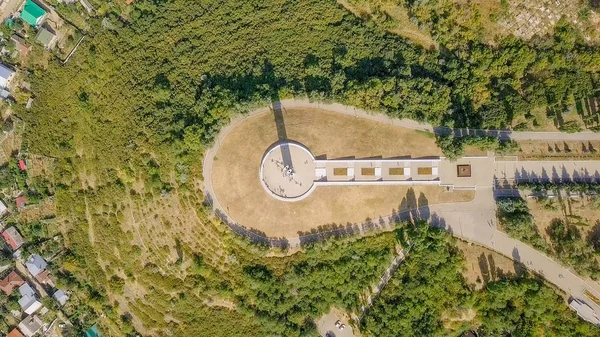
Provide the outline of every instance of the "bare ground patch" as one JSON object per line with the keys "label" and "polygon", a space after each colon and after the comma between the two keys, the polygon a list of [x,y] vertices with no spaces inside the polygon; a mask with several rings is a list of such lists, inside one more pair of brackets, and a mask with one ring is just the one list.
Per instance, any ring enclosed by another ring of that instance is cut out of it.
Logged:
{"label": "bare ground patch", "polygon": [[338,3],[358,17],[363,18],[367,18],[376,15],[387,15],[395,21],[386,29],[390,32],[410,40],[420,45],[426,49],[438,49],[439,47],[436,41],[434,41],[429,32],[419,28],[417,25],[411,22],[407,10],[404,6],[400,6],[390,3],[380,4],[380,11],[383,13],[376,13],[379,11],[374,11],[369,4],[365,3],[361,5],[351,4],[346,0],[338,0]]}
{"label": "bare ground patch", "polygon": [[32,177],[42,176],[46,176],[51,177],[53,172],[54,167],[55,159],[53,158],[37,155],[30,154],[27,161],[28,167],[28,175]]}
{"label": "bare ground patch", "polygon": [[[307,198],[299,202],[289,203],[276,200],[265,192],[258,179],[260,162],[264,153],[278,138],[273,114],[265,113],[248,119],[234,127],[223,140],[214,161],[212,181],[214,191],[219,202],[233,219],[243,225],[254,228],[270,236],[283,237],[294,237],[299,231],[306,232],[321,225],[356,223],[388,216],[405,204],[410,188],[398,186],[365,186],[319,187]],[[358,158],[407,156],[412,157],[435,156],[441,154],[433,138],[412,130],[322,110],[308,109],[290,109],[283,113],[288,138],[306,145],[315,156],[331,158],[352,157]],[[439,186],[422,186],[413,188],[410,194],[414,193],[415,199],[420,199],[419,205],[472,200],[473,191],[447,192]]]}
{"label": "bare ground patch", "polygon": [[17,214],[17,221],[20,223],[30,223],[44,219],[50,218],[55,216],[56,212],[56,205],[54,199],[47,198],[38,204],[28,206]]}
{"label": "bare ground patch", "polygon": [[572,199],[561,197],[560,198],[540,200],[532,199],[527,200],[529,207],[534,218],[535,224],[541,235],[549,242],[549,238],[547,230],[554,219],[560,219],[572,225],[576,225],[581,232],[584,239],[592,229],[600,217],[600,203],[594,201],[586,197],[582,198]]}
{"label": "bare ground patch", "polygon": [[486,248],[459,240],[457,240],[457,246],[462,252],[465,260],[464,263],[465,268],[463,274],[467,282],[476,289],[482,289],[487,283],[497,281],[504,277],[519,276],[525,272],[525,267],[504,256]]}
{"label": "bare ground patch", "polygon": [[600,141],[518,141],[521,150],[518,155],[522,160],[561,160],[559,159],[570,160],[576,159],[579,160],[596,160],[600,159]]}

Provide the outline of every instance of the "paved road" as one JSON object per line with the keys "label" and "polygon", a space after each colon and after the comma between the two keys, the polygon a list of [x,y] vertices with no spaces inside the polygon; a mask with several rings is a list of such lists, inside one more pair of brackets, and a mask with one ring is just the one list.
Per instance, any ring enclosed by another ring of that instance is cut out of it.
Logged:
{"label": "paved road", "polygon": [[[474,166],[481,168],[486,173],[477,175],[477,189],[475,198],[472,202],[430,205],[417,210],[410,211],[411,216],[416,216],[429,220],[432,224],[446,229],[455,236],[486,247],[524,264],[529,269],[541,275],[569,295],[585,300],[596,312],[600,313],[600,306],[585,298],[582,292],[586,289],[600,298],[600,285],[596,282],[580,277],[542,253],[519,241],[511,238],[496,228],[496,214],[493,184],[500,171],[507,172],[506,164],[495,163],[495,159],[491,156]],[[312,103],[307,100],[290,99],[281,101],[281,105],[285,108],[319,108],[367,119],[418,130],[442,134],[452,132],[458,135],[473,134],[483,134],[499,136],[504,139],[553,141],[570,140],[600,140],[600,134],[585,132],[569,134],[557,132],[519,132],[484,130],[477,130],[433,128],[431,125],[405,119],[394,119],[382,114],[377,114],[339,104]],[[260,238],[260,236],[240,226],[224,212],[213,191],[211,178],[213,161],[222,140],[233,126],[251,116],[269,111],[269,106],[253,111],[244,116],[239,116],[220,132],[214,146],[207,151],[203,167],[204,183],[204,192],[218,215],[235,231],[244,235]],[[300,238],[289,238],[289,245],[295,246],[300,244]],[[539,164],[532,164],[527,169],[537,171]]]}
{"label": "paved road", "polygon": [[[583,293],[586,289],[600,298],[600,285],[593,280],[580,277],[564,266],[524,243],[514,239],[497,229],[496,207],[493,184],[494,179],[505,166],[506,162],[495,162],[494,158],[489,156],[486,163],[480,163],[483,172],[479,172],[475,197],[471,202],[463,203],[430,205],[426,211],[421,211],[417,214],[428,219],[433,225],[446,229],[455,236],[488,248],[523,264],[530,270],[542,276],[548,281],[564,291],[568,295],[582,299],[600,314],[600,306],[585,297]],[[536,169],[543,169],[543,165],[538,162],[516,162],[525,167],[531,166]],[[600,163],[594,161],[578,163],[584,166],[588,164],[595,168]],[[488,168],[495,165],[495,169]]]}
{"label": "paved road", "polygon": [[21,260],[17,259],[16,262],[15,266],[17,270],[18,270],[20,275],[24,277],[26,281],[28,281],[30,285],[33,285],[41,296],[41,297],[45,297],[49,296],[48,294],[39,282],[33,277],[31,275]]}
{"label": "paved road", "polygon": [[510,237],[496,228],[495,206],[493,200],[493,191],[491,187],[477,189],[475,198],[472,202],[464,203],[433,205],[429,206],[429,210],[433,224],[446,229],[455,236],[480,245],[484,246],[523,264],[532,271],[542,276],[548,281],[564,291],[568,295],[582,299],[598,313],[600,313],[600,306],[586,298],[583,293],[586,289],[593,293],[600,299],[600,287],[597,282],[589,279],[584,279],[542,253],[523,243]]}
{"label": "paved road", "polygon": [[[330,336],[335,337],[354,337],[353,329],[348,322],[342,319],[333,313],[329,313],[318,320],[317,324],[317,328],[321,336],[325,336],[329,333]],[[344,330],[341,330],[334,325],[339,319],[345,326]]]}

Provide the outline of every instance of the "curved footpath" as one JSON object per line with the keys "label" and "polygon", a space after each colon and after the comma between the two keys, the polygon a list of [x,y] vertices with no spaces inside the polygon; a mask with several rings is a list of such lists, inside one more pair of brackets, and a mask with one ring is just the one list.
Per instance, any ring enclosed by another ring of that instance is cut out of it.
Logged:
{"label": "curved footpath", "polygon": [[[417,210],[410,210],[408,215],[430,221],[433,225],[446,229],[455,236],[486,247],[523,264],[529,269],[555,285],[569,295],[583,300],[600,315],[600,306],[584,295],[585,289],[600,299],[600,285],[595,281],[582,278],[542,253],[498,230],[496,226],[496,210],[493,187],[494,171],[490,166],[488,177],[478,183],[475,198],[471,202],[430,205]],[[336,103],[327,103],[311,102],[305,99],[289,99],[278,102],[284,109],[301,108],[311,108],[322,109],[407,128],[441,134],[455,133],[457,136],[474,134],[496,136],[502,139],[552,141],[600,141],[600,134],[591,132],[568,133],[554,132],[518,132],[491,130],[435,128],[431,125],[407,119],[395,119],[379,113],[374,113]],[[233,231],[256,240],[276,245],[286,244],[292,246],[299,246],[301,242],[300,238],[270,239],[259,233],[256,233],[241,226],[227,214],[219,203],[212,188],[212,168],[215,156],[223,139],[234,126],[252,116],[271,111],[271,106],[253,110],[247,114],[236,117],[219,134],[212,148],[207,150],[203,166],[204,190],[207,202],[211,204],[215,212]],[[490,165],[491,158],[483,159],[482,165]]]}

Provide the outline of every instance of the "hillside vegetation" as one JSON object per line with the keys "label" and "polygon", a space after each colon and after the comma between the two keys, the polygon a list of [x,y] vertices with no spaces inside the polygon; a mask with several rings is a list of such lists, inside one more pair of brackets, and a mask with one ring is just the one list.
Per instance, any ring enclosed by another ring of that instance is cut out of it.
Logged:
{"label": "hillside vegetation", "polygon": [[[560,26],[555,38],[533,46],[510,38],[493,49],[476,42],[443,52],[428,51],[353,16],[334,1],[234,0],[212,1],[136,1],[127,15],[107,11],[109,24],[91,19],[93,34],[66,65],[52,64],[47,71],[34,73],[35,104],[31,110],[15,107],[16,113],[27,124],[24,142],[28,151],[56,158],[55,169],[57,211],[69,253],[53,263],[63,265],[62,272],[73,288],[85,293],[94,312],[80,316],[89,323],[99,320],[107,336],[134,336],[137,329],[143,336],[315,336],[313,320],[333,305],[354,311],[365,286],[374,282],[386,267],[397,241],[393,234],[321,244],[289,258],[265,258],[266,252],[233,236],[223,225],[211,218],[203,203],[201,184],[201,162],[204,149],[229,118],[254,106],[292,95],[307,95],[315,99],[333,100],[438,124],[497,128],[541,105],[560,110],[574,98],[593,94],[600,69],[600,51],[586,46],[569,26]],[[415,326],[415,334],[426,332]]]}

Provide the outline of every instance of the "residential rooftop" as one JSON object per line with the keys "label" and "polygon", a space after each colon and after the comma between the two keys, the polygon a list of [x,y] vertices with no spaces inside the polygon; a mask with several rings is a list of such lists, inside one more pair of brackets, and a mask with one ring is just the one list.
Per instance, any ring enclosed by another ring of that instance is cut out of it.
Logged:
{"label": "residential rooftop", "polygon": [[0,289],[5,292],[6,295],[11,295],[15,288],[22,286],[24,283],[24,281],[19,274],[14,271],[11,271],[4,279],[0,280]]}
{"label": "residential rooftop", "polygon": [[8,228],[2,232],[2,236],[7,243],[13,250],[17,250],[18,249],[24,244],[24,240],[23,238],[14,226]]}

